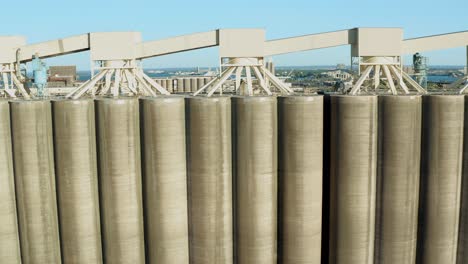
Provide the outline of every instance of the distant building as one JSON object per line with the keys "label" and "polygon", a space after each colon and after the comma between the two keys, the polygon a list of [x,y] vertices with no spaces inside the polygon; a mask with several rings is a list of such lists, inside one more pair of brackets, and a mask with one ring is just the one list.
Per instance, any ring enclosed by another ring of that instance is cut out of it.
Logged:
{"label": "distant building", "polygon": [[341,70],[334,70],[330,71],[322,72],[320,75],[323,77],[328,77],[343,81],[350,79],[353,76],[349,73]]}
{"label": "distant building", "polygon": [[48,87],[67,87],[72,86],[76,83],[77,77],[76,66],[50,66],[49,69]]}

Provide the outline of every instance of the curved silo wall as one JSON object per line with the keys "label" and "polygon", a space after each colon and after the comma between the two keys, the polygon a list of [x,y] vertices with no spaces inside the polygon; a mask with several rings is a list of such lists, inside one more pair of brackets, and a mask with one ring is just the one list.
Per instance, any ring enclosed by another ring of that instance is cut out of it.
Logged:
{"label": "curved silo wall", "polygon": [[62,258],[65,263],[102,263],[102,256],[98,186],[95,121],[94,100],[90,99],[80,100],[57,100],[52,102],[54,130],[54,143],[56,170],[57,196],[59,211],[59,218],[62,253]]}
{"label": "curved silo wall", "polygon": [[186,155],[185,132],[185,105],[183,97],[162,97],[158,98],[147,98],[141,99],[142,119],[142,131],[143,135],[142,146],[144,155],[143,164],[144,196],[146,237],[149,263],[189,263],[188,221],[186,164],[185,159]]}
{"label": "curved silo wall", "polygon": [[288,96],[278,98],[278,133],[279,140],[278,151],[279,155],[278,196],[278,228],[279,232],[278,245],[279,263],[320,263],[321,258],[322,186],[323,139],[323,96]]}
{"label": "curved silo wall", "polygon": [[103,98],[96,100],[96,115],[98,146],[98,160],[101,214],[102,234],[104,258],[106,263],[145,263],[145,258],[143,223],[142,194],[140,159],[139,105],[137,98],[121,98],[115,99]]}
{"label": "curved silo wall", "polygon": [[363,96],[331,95],[331,113],[330,162],[330,234],[329,256],[330,263],[363,264],[373,264],[375,225],[376,170],[377,164],[377,96],[369,95]]}
{"label": "curved silo wall", "polygon": [[237,262],[248,264],[275,263],[277,259],[276,241],[277,237],[277,104],[275,97],[233,97],[233,132],[235,157],[234,155],[235,207],[235,220],[236,224],[235,231],[235,257]]}
{"label": "curved silo wall", "polygon": [[232,168],[231,121],[231,102],[230,97],[192,97],[187,99],[187,140],[188,158],[187,162],[188,172],[189,202],[190,236],[190,245],[191,263],[197,264],[212,263],[233,263],[233,225]]}
{"label": "curved silo wall", "polygon": [[435,263],[456,263],[458,236],[460,201],[461,176],[463,144],[464,104],[464,95],[424,95],[423,100],[422,147],[419,221],[417,262],[430,264]]}
{"label": "curved silo wall", "polygon": [[418,213],[420,171],[422,102],[421,96],[414,95],[406,96],[379,96],[379,131],[378,135],[379,139],[377,185],[375,263],[395,263],[408,264],[415,263],[416,257],[416,248]]}
{"label": "curved silo wall", "polygon": [[13,141],[14,165],[20,238],[21,251],[23,263],[61,263],[61,259],[55,183],[54,161],[51,105],[49,100],[16,100],[11,102],[12,135]]}

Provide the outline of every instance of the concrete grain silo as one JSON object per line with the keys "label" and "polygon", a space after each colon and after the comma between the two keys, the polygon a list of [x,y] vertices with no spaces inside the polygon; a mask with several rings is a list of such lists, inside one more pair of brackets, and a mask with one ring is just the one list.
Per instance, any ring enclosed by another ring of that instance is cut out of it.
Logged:
{"label": "concrete grain silo", "polygon": [[5,263],[21,263],[21,259],[16,206],[15,187],[13,166],[11,130],[10,121],[10,112],[8,100],[1,100],[0,105],[0,188],[0,260]]}
{"label": "concrete grain silo", "polygon": [[167,90],[167,79],[161,79],[161,86]]}
{"label": "concrete grain silo", "polygon": [[468,262],[468,110],[468,98],[465,94],[464,128],[463,149],[462,179],[460,213],[459,233],[457,251],[457,264],[463,264]]}
{"label": "concrete grain silo", "polygon": [[103,256],[106,263],[145,263],[144,235],[143,230],[142,187],[141,183],[139,111],[138,98],[102,98],[96,100],[96,116],[98,147],[100,199],[101,213]]}
{"label": "concrete grain silo", "polygon": [[177,85],[176,89],[177,93],[183,93],[184,91],[184,79],[182,78],[177,78],[176,81],[176,85]]}
{"label": "concrete grain silo", "polygon": [[427,264],[444,263],[451,264],[456,263],[459,223],[461,178],[464,116],[464,95],[428,95],[423,97],[422,145],[420,199],[417,262]]}
{"label": "concrete grain silo", "polygon": [[191,80],[190,78],[184,78],[183,81],[184,90],[182,90],[186,93],[190,93],[192,91]]}
{"label": "concrete grain silo", "polygon": [[235,259],[237,263],[249,264],[276,263],[277,259],[277,103],[276,97],[233,97],[233,140],[234,154],[235,210]]}
{"label": "concrete grain silo", "polygon": [[330,228],[329,263],[364,264],[372,264],[374,260],[375,210],[376,184],[377,150],[377,96],[369,95],[358,96],[338,95],[331,95],[330,174]]}
{"label": "concrete grain silo", "polygon": [[379,97],[379,113],[378,136],[379,140],[378,157],[377,184],[375,257],[375,263],[392,263],[411,264],[416,262],[416,249],[419,193],[420,169],[421,127],[422,115],[421,117],[422,100],[421,96],[416,95],[402,96],[383,95]]}
{"label": "concrete grain silo", "polygon": [[190,81],[191,85],[190,83],[191,88],[191,92],[196,92],[198,89],[198,83],[197,79],[199,78],[192,77],[191,79],[190,77]]}
{"label": "concrete grain silo", "polygon": [[47,100],[16,100],[11,102],[11,114],[14,164],[18,217],[20,236],[21,253],[23,263],[61,263],[61,258],[57,210],[56,191],[54,167],[54,160],[51,103]]}
{"label": "concrete grain silo", "polygon": [[211,80],[213,78],[209,77],[203,77],[203,85],[204,85],[208,84]]}
{"label": "concrete grain silo", "polygon": [[185,106],[183,97],[160,97],[141,99],[142,119],[143,176],[144,188],[145,220],[148,263],[163,264],[177,263],[188,264],[189,259],[187,192],[185,128]]}
{"label": "concrete grain silo", "polygon": [[288,96],[278,98],[278,133],[279,141],[278,150],[279,156],[278,173],[278,251],[279,263],[320,263],[321,258],[322,202],[323,122],[323,96]]}
{"label": "concrete grain silo", "polygon": [[54,131],[54,142],[56,173],[57,196],[59,211],[59,216],[62,256],[64,263],[102,263],[101,233],[100,224],[97,163],[95,121],[94,100],[90,99],[82,99],[78,100],[57,100],[52,102]]}
{"label": "concrete grain silo", "polygon": [[166,82],[166,90],[167,88],[168,92],[173,93],[174,91],[173,82],[175,81],[172,79],[167,79]]}
{"label": "concrete grain silo", "polygon": [[189,97],[187,101],[187,140],[188,158],[187,162],[188,176],[190,243],[190,259],[192,264],[219,263],[228,264],[233,263],[233,213],[232,180],[231,109],[231,97]]}
{"label": "concrete grain silo", "polygon": [[198,88],[197,90],[201,88],[205,85],[204,80],[204,78],[202,77],[198,77],[197,80],[197,88]]}

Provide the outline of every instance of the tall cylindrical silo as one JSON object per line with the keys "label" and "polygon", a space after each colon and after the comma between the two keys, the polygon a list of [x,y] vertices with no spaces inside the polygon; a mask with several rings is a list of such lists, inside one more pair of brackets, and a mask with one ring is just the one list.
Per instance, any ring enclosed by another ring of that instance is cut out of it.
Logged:
{"label": "tall cylindrical silo", "polygon": [[21,253],[23,263],[61,263],[58,217],[57,212],[56,191],[54,167],[54,158],[51,105],[49,100],[16,100],[11,102],[11,112],[14,166],[16,189],[18,218],[19,222]]}
{"label": "tall cylindrical silo", "polygon": [[192,88],[191,83],[191,79],[189,78],[184,78],[183,80],[184,92],[189,93],[192,91],[191,88],[192,90],[191,86]]}
{"label": "tall cylindrical silo", "polygon": [[320,263],[321,259],[322,187],[323,137],[323,96],[288,96],[278,98],[278,131],[279,142],[278,151],[279,155],[278,196],[278,228],[279,232],[278,245],[279,263]]}
{"label": "tall cylindrical silo", "polygon": [[166,82],[166,88],[168,92],[172,93],[174,92],[173,85],[173,79],[167,79]]}
{"label": "tall cylindrical silo", "polygon": [[372,264],[374,252],[375,217],[376,181],[377,153],[377,96],[369,95],[358,96],[338,95],[331,95],[331,125],[330,148],[330,244],[329,258],[330,263],[363,264]]}
{"label": "tall cylindrical silo", "polygon": [[90,99],[82,99],[80,100],[58,100],[52,102],[53,116],[55,157],[57,181],[57,196],[59,211],[59,218],[62,253],[62,258],[65,263],[102,263],[102,255],[98,189],[95,126],[94,100]]}
{"label": "tall cylindrical silo", "polygon": [[232,176],[231,113],[231,102],[229,97],[192,97],[187,100],[187,127],[189,207],[190,245],[191,263],[195,264],[214,263],[223,263],[228,264],[233,263],[233,219]]}
{"label": "tall cylindrical silo", "polygon": [[378,153],[377,188],[375,256],[375,264],[393,263],[410,264],[416,263],[416,249],[419,193],[420,169],[421,127],[421,113],[422,101],[421,96],[416,95],[402,96],[379,96]]}
{"label": "tall cylindrical silo", "polygon": [[203,77],[203,85],[205,85],[210,82],[211,78],[212,77]]}
{"label": "tall cylindrical silo", "polygon": [[0,260],[5,263],[21,263],[21,259],[18,228],[14,177],[13,166],[11,130],[10,121],[10,112],[8,100],[0,100],[0,185]]}
{"label": "tall cylindrical silo", "polygon": [[143,163],[145,214],[146,237],[149,263],[161,264],[168,263],[189,263],[188,220],[186,164],[185,160],[186,154],[185,131],[185,106],[183,97],[159,97],[141,99],[142,110],[143,150],[144,156]]}
{"label": "tall cylindrical silo", "polygon": [[98,162],[100,194],[100,202],[103,256],[106,263],[145,263],[145,258],[143,224],[142,193],[140,157],[139,107],[137,98],[103,98],[95,100],[98,147]]}
{"label": "tall cylindrical silo", "polygon": [[418,243],[417,262],[427,264],[444,263],[451,264],[456,263],[459,223],[460,197],[463,138],[464,112],[464,95],[428,95],[423,97],[423,108],[421,174]]}
{"label": "tall cylindrical silo", "polygon": [[465,95],[464,127],[463,150],[462,178],[460,213],[459,233],[457,251],[457,264],[461,264],[468,263],[468,110],[468,96]]}
{"label": "tall cylindrical silo", "polygon": [[277,101],[275,97],[236,97],[232,100],[233,106],[234,155],[235,207],[235,259],[237,263],[249,264],[276,263],[277,257],[277,136]]}
{"label": "tall cylindrical silo", "polygon": [[184,79],[182,78],[178,78],[176,79],[177,91],[176,89],[177,93],[183,93],[185,91],[184,86]]}
{"label": "tall cylindrical silo", "polygon": [[202,88],[204,85],[204,78],[202,77],[198,77],[197,80],[197,90]]}
{"label": "tall cylindrical silo", "polygon": [[199,78],[192,77],[191,79],[190,77],[191,87],[191,91],[194,92],[198,90],[198,83],[197,79]]}
{"label": "tall cylindrical silo", "polygon": [[166,79],[161,79],[160,82],[162,83],[160,83],[162,87],[166,89],[167,88],[167,84]]}

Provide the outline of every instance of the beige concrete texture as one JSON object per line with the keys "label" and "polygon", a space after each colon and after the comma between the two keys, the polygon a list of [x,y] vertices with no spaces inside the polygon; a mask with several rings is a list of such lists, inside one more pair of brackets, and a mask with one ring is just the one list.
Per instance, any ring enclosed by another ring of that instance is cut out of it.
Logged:
{"label": "beige concrete texture", "polygon": [[83,99],[79,100],[52,100],[52,106],[54,133],[54,144],[56,171],[57,196],[59,211],[59,216],[62,256],[64,263],[84,263],[95,264],[102,263],[102,257],[99,200],[97,165],[94,100],[90,99]]}
{"label": "beige concrete texture", "polygon": [[417,263],[433,264],[437,263],[456,264],[459,223],[462,160],[463,144],[464,108],[464,95],[428,95],[423,97],[422,146],[420,196]]}
{"label": "beige concrete texture", "polygon": [[23,263],[49,263],[54,264],[61,263],[61,258],[57,209],[55,177],[51,105],[49,100],[13,100],[11,104],[11,112],[14,165],[20,238],[21,252]]}
{"label": "beige concrete texture", "polygon": [[190,93],[192,90],[191,82],[190,78],[184,78],[183,81],[183,85],[184,89],[183,92],[188,93]]}
{"label": "beige concrete texture", "polygon": [[216,263],[223,263],[228,264],[233,263],[233,217],[232,172],[231,101],[230,97],[189,97],[187,101],[187,140],[188,158],[187,162],[188,178],[190,234],[190,247],[191,263],[195,264]]}
{"label": "beige concrete texture", "polygon": [[322,201],[322,173],[323,151],[323,96],[288,96],[278,98],[278,150],[279,156],[278,167],[278,231],[278,253],[279,263],[320,263],[321,259]]}
{"label": "beige concrete texture", "polygon": [[176,263],[189,264],[187,189],[186,164],[185,160],[186,154],[185,131],[185,106],[183,97],[172,96],[170,97],[147,98],[141,99],[142,121],[143,174],[144,187],[145,221],[148,263],[162,264]]}
{"label": "beige concrete texture", "polygon": [[182,78],[177,78],[176,80],[177,90],[176,88],[177,93],[181,93],[184,92],[184,79]]}
{"label": "beige concrete texture", "polygon": [[98,164],[100,195],[102,234],[103,256],[106,263],[133,263],[137,264],[145,262],[142,192],[141,173],[139,111],[138,98],[101,98],[96,100],[95,105],[96,109]]}
{"label": "beige concrete texture", "polygon": [[232,101],[233,105],[233,132],[234,161],[235,203],[235,259],[236,263],[251,264],[276,263],[277,259],[277,102],[276,97],[234,97]]}
{"label": "beige concrete texture", "polygon": [[197,79],[199,78],[192,77],[191,79],[190,77],[191,88],[191,92],[194,92],[198,90],[198,83]]}
{"label": "beige concrete texture", "polygon": [[[457,264],[468,263],[468,111],[465,110],[464,117],[463,153],[462,176],[461,198],[460,213],[459,233],[457,251]],[[465,109],[468,109],[468,98],[465,94]]]}
{"label": "beige concrete texture", "polygon": [[376,223],[375,256],[375,264],[391,263],[412,264],[416,262],[416,248],[418,213],[420,170],[421,140],[422,98],[416,95],[400,96],[386,95],[379,97],[378,106],[379,110],[378,139],[379,143],[378,152]]}
{"label": "beige concrete texture", "polygon": [[10,110],[8,100],[0,100],[0,183],[0,260],[5,263],[21,263],[21,258],[16,206],[15,185],[13,166],[13,158],[10,119]]}
{"label": "beige concrete texture", "polygon": [[198,88],[197,90],[202,88],[203,87],[205,83],[204,82],[204,78],[202,77],[198,77],[197,80],[197,88]]}
{"label": "beige concrete texture", "polygon": [[372,264],[374,252],[375,217],[376,181],[377,153],[377,96],[369,95],[359,96],[331,95],[331,117],[330,154],[330,224],[329,259],[331,264]]}
{"label": "beige concrete texture", "polygon": [[167,79],[166,82],[166,89],[169,91],[167,92],[173,93],[174,91],[173,83],[173,79]]}

